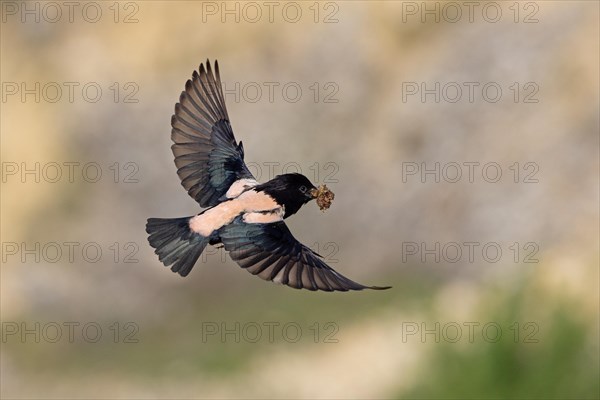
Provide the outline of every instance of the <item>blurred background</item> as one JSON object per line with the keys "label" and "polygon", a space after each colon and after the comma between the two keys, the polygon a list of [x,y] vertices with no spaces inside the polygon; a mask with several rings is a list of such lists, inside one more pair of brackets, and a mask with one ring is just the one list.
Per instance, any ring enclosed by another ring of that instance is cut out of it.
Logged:
{"label": "blurred background", "polygon": [[[597,2],[258,2],[17,2],[3,1],[1,30],[2,234],[0,387],[5,398],[598,398],[599,238],[598,216],[599,32]],[[247,163],[261,182],[283,172],[302,172],[316,184],[325,183],[337,194],[333,207],[323,214],[311,203],[287,222],[297,238],[320,253],[339,272],[367,285],[393,285],[387,292],[315,293],[275,285],[251,276],[218,250],[209,249],[185,280],[162,266],[146,241],[145,222],[148,217],[175,217],[196,214],[200,209],[180,185],[170,150],[170,117],[186,81],[206,58],[219,60],[229,114],[237,139],[244,142]]]}

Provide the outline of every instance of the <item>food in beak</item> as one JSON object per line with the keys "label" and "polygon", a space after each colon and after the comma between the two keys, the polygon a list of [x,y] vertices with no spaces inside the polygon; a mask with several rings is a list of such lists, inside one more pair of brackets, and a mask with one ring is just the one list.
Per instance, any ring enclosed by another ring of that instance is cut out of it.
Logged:
{"label": "food in beak", "polygon": [[320,185],[318,189],[313,189],[309,192],[313,198],[316,198],[317,204],[322,211],[323,211],[329,208],[335,196],[333,192],[325,185]]}

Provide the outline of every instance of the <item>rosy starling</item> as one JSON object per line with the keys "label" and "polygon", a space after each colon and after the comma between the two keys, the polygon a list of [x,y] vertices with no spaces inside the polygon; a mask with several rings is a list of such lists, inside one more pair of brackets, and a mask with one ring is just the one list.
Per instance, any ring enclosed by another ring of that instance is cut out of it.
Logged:
{"label": "rosy starling", "polygon": [[207,245],[223,246],[233,260],[252,274],[267,280],[299,289],[334,291],[373,289],[386,289],[390,287],[365,286],[346,278],[327,265],[321,256],[296,240],[283,220],[297,212],[305,204],[314,199],[322,210],[329,208],[335,196],[324,184],[317,188],[304,175],[296,173],[280,175],[265,183],[258,183],[244,162],[244,149],[241,141],[236,143],[225,104],[218,65],[215,61],[215,75],[208,60],[205,67],[201,64],[198,72],[194,71],[192,79],[187,81],[171,120],[172,149],[182,185],[204,210],[195,216],[169,219],[149,218],[146,227],[149,242],[162,263],[182,276],[188,275]]}

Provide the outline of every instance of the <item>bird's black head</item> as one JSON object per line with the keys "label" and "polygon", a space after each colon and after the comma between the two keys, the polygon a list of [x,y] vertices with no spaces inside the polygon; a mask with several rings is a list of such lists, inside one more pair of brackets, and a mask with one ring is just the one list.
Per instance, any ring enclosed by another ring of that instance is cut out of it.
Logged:
{"label": "bird's black head", "polygon": [[317,189],[304,175],[297,173],[291,173],[277,176],[271,180],[254,188],[258,191],[263,191],[269,195],[279,204],[285,206],[285,212],[284,219],[296,213],[303,205],[316,198],[315,192]]}

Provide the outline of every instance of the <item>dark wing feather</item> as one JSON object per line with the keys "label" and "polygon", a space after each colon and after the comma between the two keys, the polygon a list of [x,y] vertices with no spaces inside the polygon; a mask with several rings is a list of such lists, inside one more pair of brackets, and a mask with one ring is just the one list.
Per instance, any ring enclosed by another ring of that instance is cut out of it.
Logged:
{"label": "dark wing feather", "polygon": [[206,68],[201,63],[198,74],[195,70],[192,79],[188,80],[177,104],[171,121],[172,129],[171,137],[174,144],[172,148],[182,185],[195,200],[203,207],[210,207],[219,203],[233,182],[241,178],[254,179],[244,162],[244,153],[242,143],[236,142],[228,117],[220,79],[218,63],[215,62],[216,79],[213,74],[209,61]]}
{"label": "dark wing feather", "polygon": [[301,289],[331,291],[341,291],[371,289],[386,289],[390,287],[364,286],[345,277],[334,270],[325,263],[319,255],[308,248],[295,239],[283,221],[269,224],[245,224],[239,216],[234,222],[222,228],[219,232],[221,240],[232,259],[249,272],[264,279],[284,284],[294,288]]}

